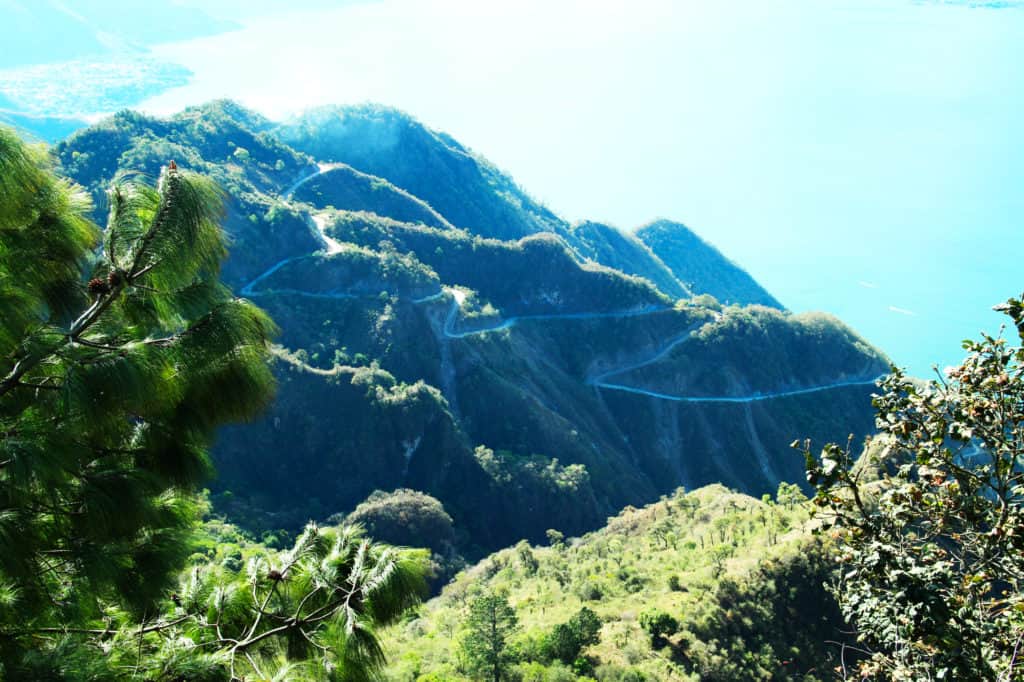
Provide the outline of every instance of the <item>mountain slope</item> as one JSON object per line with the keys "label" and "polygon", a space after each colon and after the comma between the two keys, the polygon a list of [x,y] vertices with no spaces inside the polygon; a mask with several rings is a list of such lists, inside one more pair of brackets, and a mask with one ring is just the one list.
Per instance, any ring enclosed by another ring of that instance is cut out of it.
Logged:
{"label": "mountain slope", "polygon": [[575,247],[580,254],[595,261],[628,274],[646,278],[666,294],[674,298],[688,298],[694,293],[643,243],[634,236],[620,231],[613,227],[593,222],[583,222],[572,226],[572,239]]}
{"label": "mountain slope", "polygon": [[514,239],[541,231],[565,231],[566,224],[550,211],[531,199],[509,178],[484,159],[474,154],[447,135],[433,131],[399,111],[375,105],[357,107],[325,107],[311,110],[277,128],[280,138],[297,149],[324,161],[343,162],[367,173],[381,177],[423,199],[455,225],[487,237]]}
{"label": "mountain slope", "polygon": [[424,224],[439,228],[452,228],[451,224],[422,200],[378,177],[362,173],[344,164],[321,164],[316,173],[306,176],[285,190],[285,194],[300,201],[321,206],[342,206],[351,211],[365,211],[407,222]]}
{"label": "mountain slope", "polygon": [[[508,643],[511,662],[523,679],[544,680],[829,680],[841,654],[840,642],[852,643],[836,602],[824,587],[836,566],[819,539],[810,534],[805,500],[783,487],[777,499],[756,500],[715,485],[687,493],[681,490],[641,509],[627,508],[594,533],[546,547],[522,543],[491,555],[457,576],[436,598],[425,604],[418,615],[390,631],[388,680],[472,680],[458,645],[467,632],[467,608],[480,594],[502,594],[518,615],[519,627]],[[585,608],[598,618],[597,641],[562,661],[554,630]],[[652,638],[650,622],[660,613],[660,632]]]}
{"label": "mountain slope", "polygon": [[[417,489],[439,498],[455,521],[462,549],[469,557],[526,538],[537,541],[553,526],[573,535],[592,529],[624,505],[649,501],[679,485],[693,487],[717,481],[754,494],[775,490],[780,480],[801,480],[802,464],[787,446],[796,436],[832,441],[874,430],[869,400],[873,379],[888,367],[881,355],[833,318],[800,316],[759,307],[721,306],[700,298],[688,299],[672,264],[629,237],[599,225],[572,230],[561,220],[517,193],[512,182],[444,134],[431,132],[394,110],[356,108],[353,118],[331,112],[323,138],[308,117],[300,152],[279,138],[282,128],[230,102],[215,102],[162,120],[125,112],[74,135],[55,149],[65,172],[94,195],[98,220],[105,213],[103,189],[116,172],[134,170],[153,175],[168,161],[212,175],[228,193],[227,228],[233,240],[224,278],[269,311],[282,329],[275,367],[282,388],[268,415],[252,424],[225,430],[213,451],[221,476],[213,485],[217,505],[251,528],[290,528],[352,509],[375,490]],[[709,283],[688,279],[693,291],[707,291],[735,267],[702,246]],[[346,153],[311,157],[321,146]],[[342,133],[329,134],[340,119]]]}
{"label": "mountain slope", "polygon": [[779,308],[784,307],[747,273],[681,223],[664,220],[659,220],[636,229],[635,236],[663,261],[678,279],[689,286],[694,292],[711,294],[724,303],[759,304]]}

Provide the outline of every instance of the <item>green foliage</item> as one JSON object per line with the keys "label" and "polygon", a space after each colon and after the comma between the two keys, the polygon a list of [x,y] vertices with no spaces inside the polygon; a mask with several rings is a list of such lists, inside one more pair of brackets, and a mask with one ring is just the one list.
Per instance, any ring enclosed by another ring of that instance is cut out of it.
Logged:
{"label": "green foliage", "polygon": [[478,446],[475,453],[477,460],[492,479],[506,483],[521,477],[537,478],[545,483],[552,493],[571,494],[584,494],[589,491],[589,478],[585,467],[578,464],[562,466],[557,459],[549,459],[542,456],[522,457],[507,451],[493,451],[483,446]]}
{"label": "green foliage", "polygon": [[405,489],[400,489],[389,493],[377,490],[347,516],[346,523],[362,525],[373,538],[395,545],[426,547],[436,551],[446,551],[456,539],[452,520],[438,500],[421,492]]}
{"label": "green foliage", "polygon": [[[94,220],[101,220],[108,210],[107,189],[119,173],[131,171],[155,178],[169,159],[215,180],[231,197],[223,225],[232,238],[232,257],[224,263],[224,279],[235,286],[244,283],[284,257],[311,253],[321,246],[299,207],[284,206],[269,193],[280,189],[282,181],[289,182],[309,165],[308,159],[261,130],[268,125],[265,119],[230,102],[220,101],[189,109],[166,120],[124,111],[89,128],[81,130],[56,146],[55,150],[65,173],[89,191],[95,204]],[[248,154],[248,160],[241,164],[235,154],[240,148]],[[257,224],[249,222],[249,215],[257,216]]]}
{"label": "green foliage", "polygon": [[686,303],[693,306],[702,307],[721,312],[723,308],[722,304],[715,297],[710,294],[699,294],[686,301]]}
{"label": "green foliage", "polygon": [[715,586],[713,600],[717,607],[698,616],[678,649],[707,680],[766,679],[778,680],[814,679],[843,664],[852,665],[857,659],[855,643],[849,635],[837,603],[826,590],[825,583],[832,580],[835,565],[830,551],[818,539],[805,538],[763,562],[747,575],[723,577]]}
{"label": "green foliage", "polygon": [[218,267],[225,253],[220,193],[208,179],[169,166],[162,171],[156,190],[126,177],[110,189],[110,217],[98,256],[91,251],[100,233],[84,218],[87,205],[70,187],[50,176],[42,156],[0,129],[0,307],[0,434],[0,582],[10,608],[0,607],[0,655],[13,666],[23,655],[37,659],[64,646],[58,638],[39,646],[38,633],[104,619],[112,609],[141,617],[150,614],[187,554],[186,538],[197,516],[192,491],[211,472],[206,450],[218,425],[253,417],[267,404],[275,383],[265,360],[274,325],[265,314],[218,283]]}
{"label": "green foliage", "polygon": [[389,493],[377,490],[346,517],[346,524],[363,526],[371,538],[393,545],[411,547],[422,547],[431,549],[434,573],[432,584],[440,587],[466,564],[456,549],[456,536],[453,521],[437,499],[424,493],[407,489],[400,489]]}
{"label": "green foliage", "polygon": [[461,649],[471,670],[482,679],[488,679],[498,682],[506,678],[511,658],[508,648],[508,639],[518,628],[518,620],[515,612],[504,597],[496,594],[484,594],[475,598],[470,604],[465,626],[467,631],[461,642]]}
{"label": "green foliage", "polygon": [[[222,531],[217,553],[205,559],[201,550],[219,543],[192,536],[200,507],[192,493],[210,470],[205,450],[219,424],[251,417],[267,403],[274,385],[268,364],[268,339],[275,329],[267,316],[217,282],[218,268],[225,252],[219,192],[208,179],[167,166],[156,189],[125,179],[110,191],[110,218],[98,257],[89,252],[98,233],[82,216],[87,206],[44,170],[40,156],[0,129],[0,281],[6,313],[0,327],[0,350],[7,359],[0,385],[0,658],[11,679],[155,679],[224,680],[257,677],[361,680],[374,678],[385,660],[375,630],[394,622],[420,600],[424,589],[425,554],[371,543],[355,528],[321,530],[310,525],[289,552],[238,547],[233,531]],[[189,555],[193,565],[174,589],[175,576]]]}
{"label": "green foliage", "polygon": [[665,646],[669,637],[678,632],[679,624],[677,619],[666,612],[656,609],[641,612],[638,621],[640,625],[651,637],[652,646],[659,648]]}
{"label": "green foliage", "polygon": [[564,542],[564,534],[556,529],[548,529],[545,534],[549,545],[554,546],[561,546]]}
{"label": "green foliage", "polygon": [[520,541],[515,547],[517,561],[527,575],[532,575],[537,571],[539,564],[529,544],[525,541]]}
{"label": "green foliage", "polygon": [[[1024,564],[1024,348],[985,334],[980,341],[965,341],[966,357],[962,364],[926,384],[908,379],[897,369],[883,382],[874,402],[881,438],[870,446],[864,458],[877,458],[854,466],[849,446],[827,445],[817,458],[802,444],[821,519],[833,526],[843,574],[834,589],[844,613],[856,625],[862,644],[871,655],[861,666],[862,674],[893,680],[926,679],[1000,680],[1020,679],[1019,645],[1024,633],[1024,593],[1021,582]],[[1018,298],[998,307],[1009,315],[1024,342],[1024,310]]]}
{"label": "green foliage", "polygon": [[575,682],[581,679],[589,679],[578,675],[574,669],[563,664],[557,663],[546,665],[536,662],[518,664],[514,671],[515,678],[521,682]]}
{"label": "green foliage", "polygon": [[[369,541],[357,527],[319,528],[310,524],[288,552],[261,551],[250,556],[242,572],[233,572],[222,564],[210,563],[196,567],[183,580],[168,612],[153,628],[159,628],[160,638],[154,642],[154,655],[177,647],[187,651],[197,648],[220,653],[219,666],[229,668],[233,677],[266,676],[268,672],[303,661],[312,679],[319,679],[314,670],[336,671],[342,680],[372,679],[384,663],[383,651],[377,639],[377,630],[396,621],[425,594],[426,553],[395,549]],[[220,624],[211,630],[209,623]]]}
{"label": "green foliage", "polygon": [[[56,642],[47,656],[27,655],[18,672],[26,679],[139,679],[219,681],[253,679],[286,679],[298,682],[377,679],[385,658],[377,635],[379,629],[393,623],[415,605],[424,592],[425,553],[396,549],[368,541],[357,527],[319,528],[310,524],[288,551],[276,552],[244,539],[232,526],[209,521],[195,544],[199,551],[193,567],[184,573],[177,588],[160,603],[160,610],[140,623],[111,611],[103,628],[73,631],[72,636]],[[225,558],[238,555],[245,561],[237,571]]]}
{"label": "green foliage", "polygon": [[527,535],[531,540],[547,535],[549,541],[557,541],[547,532],[546,525],[556,518],[566,527],[573,528],[585,527],[588,520],[598,517],[598,505],[587,468],[581,464],[564,465],[557,459],[550,459],[541,455],[524,456],[504,450],[493,450],[484,446],[478,446],[473,453],[475,460],[495,488],[505,490],[503,499],[491,501],[493,506],[507,516],[516,516],[520,528],[528,529]]}
{"label": "green foliage", "polygon": [[[513,672],[527,679],[557,679],[638,680],[829,679],[838,660],[825,640],[843,641],[844,626],[835,601],[822,585],[831,578],[833,562],[817,543],[809,542],[807,505],[770,505],[713,485],[690,493],[679,492],[643,509],[628,508],[600,530],[558,545],[531,548],[524,543],[493,555],[461,574],[422,609],[420,616],[389,633],[389,649],[395,652],[387,679],[404,680],[429,673],[453,680],[476,679],[450,648],[464,621],[464,608],[481,594],[505,594],[522,628],[508,640]],[[655,533],[667,520],[677,528],[678,542],[666,544]],[[780,538],[773,526],[787,525],[792,531]],[[719,555],[721,533],[729,550]],[[643,627],[645,623],[659,634],[657,640]],[[675,577],[678,589],[669,589],[670,577]]]}
{"label": "green foliage", "polygon": [[558,660],[571,666],[578,659],[585,648],[599,642],[599,635],[602,624],[600,619],[594,611],[587,607],[582,607],[568,622],[556,625],[545,640],[544,653],[548,660]]}
{"label": "green foliage", "polygon": [[808,499],[799,486],[796,484],[783,481],[779,485],[775,499],[778,504],[784,506],[788,509],[792,509],[796,506],[805,503]]}

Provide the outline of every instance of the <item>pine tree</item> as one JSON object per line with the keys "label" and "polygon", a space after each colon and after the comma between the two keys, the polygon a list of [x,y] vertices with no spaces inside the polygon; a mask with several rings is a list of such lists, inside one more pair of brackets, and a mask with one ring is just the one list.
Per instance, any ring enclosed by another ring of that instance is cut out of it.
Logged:
{"label": "pine tree", "polygon": [[515,612],[504,597],[492,594],[485,594],[478,597],[471,602],[466,626],[468,630],[462,642],[462,649],[472,669],[478,675],[473,679],[489,679],[495,682],[500,682],[508,667],[510,659],[507,643],[508,637],[518,628],[518,620]]}
{"label": "pine tree", "polygon": [[218,279],[218,267],[227,250],[220,224],[222,197],[211,181],[168,164],[154,189],[131,177],[120,177],[109,192],[110,219],[103,233],[85,218],[89,206],[81,192],[50,173],[44,151],[23,145],[11,132],[0,129],[0,658],[13,676],[17,661],[39,655],[40,635],[73,631],[83,623],[102,623],[119,609],[137,619],[153,618],[159,599],[170,591],[189,545],[185,540],[195,524],[194,490],[211,472],[207,448],[218,425],[255,416],[267,403],[275,386],[267,360],[268,341],[275,332],[272,320],[249,302],[234,297]]}
{"label": "pine tree", "polygon": [[363,681],[380,679],[385,660],[377,630],[394,622],[419,602],[426,590],[425,576],[430,554],[425,550],[399,550],[369,541],[359,527],[320,528],[311,523],[299,537],[292,549],[280,553],[261,551],[251,556],[243,570],[237,572],[210,561],[187,572],[167,605],[167,610],[151,624],[124,628],[122,636],[108,642],[108,650],[127,664],[138,662],[139,679],[265,679]]}
{"label": "pine tree", "polygon": [[89,207],[76,190],[47,171],[45,155],[0,128],[0,560],[0,680],[203,680],[284,679],[360,681],[378,679],[385,659],[375,630],[393,622],[419,601],[425,590],[427,552],[395,549],[368,541],[358,527],[331,529],[309,526],[289,552],[274,552],[257,545],[243,571],[204,561],[182,575],[180,571],[197,529],[196,487],[211,471],[206,449],[218,425],[255,416],[271,397],[274,382],[266,359],[274,324],[249,302],[236,298],[216,279],[226,244],[219,225],[222,198],[212,182],[167,164],[155,189],[123,176],[110,189],[110,219],[103,234],[84,218]]}

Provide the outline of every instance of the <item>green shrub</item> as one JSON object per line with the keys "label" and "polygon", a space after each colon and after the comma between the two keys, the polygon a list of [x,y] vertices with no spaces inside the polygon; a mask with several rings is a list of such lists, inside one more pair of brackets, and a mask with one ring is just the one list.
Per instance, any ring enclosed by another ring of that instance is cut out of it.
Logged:
{"label": "green shrub", "polygon": [[580,585],[577,590],[577,596],[584,601],[597,601],[601,600],[604,594],[603,590],[595,581],[587,580]]}
{"label": "green shrub", "polygon": [[392,492],[376,491],[346,517],[346,524],[361,524],[371,537],[393,545],[415,547],[425,547],[437,552],[447,552],[455,542],[455,533],[452,519],[438,500],[430,495],[410,489],[399,489]]}
{"label": "green shrub", "polygon": [[651,645],[657,649],[667,645],[667,638],[676,633],[679,628],[679,621],[669,614],[659,609],[651,609],[641,613],[639,617],[639,623],[644,630],[648,632],[651,637]]}
{"label": "green shrub", "polygon": [[546,660],[557,660],[567,664],[574,664],[579,658],[584,648],[599,642],[599,635],[602,624],[596,613],[587,607],[583,607],[566,623],[556,625],[545,639],[543,650]]}

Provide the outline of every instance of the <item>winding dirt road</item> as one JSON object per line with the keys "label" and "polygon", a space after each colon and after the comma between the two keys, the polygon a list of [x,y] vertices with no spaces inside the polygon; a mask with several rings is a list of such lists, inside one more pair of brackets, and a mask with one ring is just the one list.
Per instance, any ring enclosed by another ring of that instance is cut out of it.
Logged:
{"label": "winding dirt road", "polygon": [[[847,387],[873,385],[882,376],[841,381],[806,388],[772,392],[758,392],[745,396],[692,396],[667,394],[636,387],[606,381],[606,379],[651,365],[666,357],[674,348],[690,339],[705,323],[701,322],[694,325],[681,334],[669,340],[667,344],[647,359],[601,373],[587,379],[586,383],[600,389],[615,390],[670,401],[698,403],[747,403],[808,394]],[[454,325],[464,299],[463,293],[453,289],[453,302],[443,327],[444,335],[451,340],[508,329],[525,320],[576,320],[636,317],[666,310],[667,306],[651,306],[630,311],[599,313],[574,313],[527,315],[512,317],[492,326],[465,331],[455,331]],[[720,315],[715,313],[717,319]]]}
{"label": "winding dirt road", "polygon": [[[653,364],[668,356],[674,348],[687,341],[704,325],[702,321],[672,338],[648,358],[589,377],[585,383],[599,389],[619,391],[661,400],[692,403],[731,403],[746,404],[762,401],[810,394],[847,387],[874,385],[880,377],[845,380],[811,387],[771,392],[757,392],[744,396],[710,396],[674,395],[607,381],[612,378]],[[412,300],[417,305],[441,300],[446,294],[452,296],[452,302],[441,329],[445,340],[455,340],[510,329],[523,321],[558,320],[618,319],[642,316],[667,310],[669,306],[653,306],[617,312],[587,313],[559,313],[513,316],[490,326],[461,331],[456,330],[456,323],[465,300],[465,292],[451,287],[444,287],[436,293]],[[357,295],[345,292],[313,292],[291,289],[256,291],[255,287],[288,263],[313,256],[302,255],[283,259],[241,288],[240,293],[245,296],[284,294],[327,299],[355,299]],[[328,255],[342,251],[344,247],[340,243],[324,234],[327,218],[326,212],[321,212],[307,216],[311,223],[323,240]],[[282,193],[285,202],[290,204],[291,197],[297,189],[311,180],[344,164],[320,163],[316,170],[299,178]]]}

